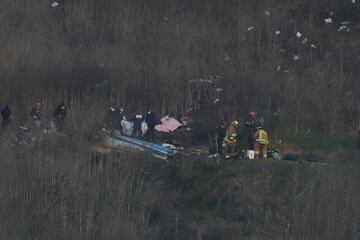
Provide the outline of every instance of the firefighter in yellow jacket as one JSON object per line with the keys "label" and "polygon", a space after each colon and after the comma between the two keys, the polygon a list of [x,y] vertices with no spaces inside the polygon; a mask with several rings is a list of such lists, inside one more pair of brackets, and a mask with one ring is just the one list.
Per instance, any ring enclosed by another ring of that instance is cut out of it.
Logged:
{"label": "firefighter in yellow jacket", "polygon": [[258,126],[260,127],[257,127],[257,130],[255,134],[256,143],[255,144],[255,158],[257,158],[261,157],[265,159],[267,159],[267,145],[269,144],[268,135],[266,131],[264,130],[262,126]]}
{"label": "firefighter in yellow jacket", "polygon": [[237,128],[239,124],[239,122],[235,120],[233,121],[232,121],[227,130],[225,139],[226,149],[226,154],[225,158],[228,159],[232,158],[236,156],[237,137]]}

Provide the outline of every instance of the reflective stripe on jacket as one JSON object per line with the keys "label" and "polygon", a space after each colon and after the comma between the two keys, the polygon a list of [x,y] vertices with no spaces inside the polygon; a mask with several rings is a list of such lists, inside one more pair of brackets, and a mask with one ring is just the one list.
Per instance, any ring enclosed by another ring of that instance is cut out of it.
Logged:
{"label": "reflective stripe on jacket", "polygon": [[266,131],[262,129],[258,129],[255,135],[256,139],[256,141],[260,143],[261,144],[269,144],[268,137],[268,135]]}
{"label": "reflective stripe on jacket", "polygon": [[232,143],[236,142],[237,135],[236,130],[236,128],[232,125],[231,124],[228,128],[227,132],[226,133],[225,141],[230,142],[234,142]]}

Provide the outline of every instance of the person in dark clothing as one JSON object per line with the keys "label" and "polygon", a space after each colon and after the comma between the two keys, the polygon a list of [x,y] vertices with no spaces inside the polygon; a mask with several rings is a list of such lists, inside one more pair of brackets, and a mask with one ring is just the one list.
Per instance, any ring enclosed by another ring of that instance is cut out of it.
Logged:
{"label": "person in dark clothing", "polygon": [[156,122],[155,114],[153,113],[151,109],[149,109],[146,114],[145,119],[146,122],[148,126],[147,135],[148,136],[151,138],[155,137],[154,136],[154,134]]}
{"label": "person in dark clothing", "polygon": [[225,125],[223,121],[221,121],[216,129],[216,133],[215,131],[216,136],[217,152],[220,155],[224,154],[223,153],[223,147],[224,139],[226,135],[226,130]]}
{"label": "person in dark clothing", "polygon": [[141,127],[143,120],[143,116],[140,114],[135,115],[132,119],[133,123],[134,123],[133,128],[133,132],[132,136],[136,137],[140,137],[142,136],[142,132]]}
{"label": "person in dark clothing", "polygon": [[259,121],[257,117],[257,113],[255,112],[250,112],[248,116],[248,118],[246,122],[246,124],[251,126],[253,128],[254,134],[256,130],[256,129],[259,125]]}
{"label": "person in dark clothing", "polygon": [[31,111],[30,115],[33,120],[31,124],[33,124],[32,125],[31,129],[32,127],[37,135],[38,134],[40,133],[41,121],[41,103],[36,103],[33,107]]}
{"label": "person in dark clothing", "polygon": [[61,120],[65,119],[65,118],[67,114],[67,110],[66,106],[64,102],[60,103],[62,104],[57,105],[57,108],[56,106],[54,114],[57,119]]}
{"label": "person in dark clothing", "polygon": [[124,110],[122,107],[119,107],[118,109],[120,120],[120,121],[125,120],[126,121],[127,120],[126,117]]}
{"label": "person in dark clothing", "polygon": [[248,150],[252,150],[254,149],[255,141],[255,137],[254,139],[255,132],[252,125],[246,122],[244,132],[244,136],[246,144]]}
{"label": "person in dark clothing", "polygon": [[113,130],[120,129],[121,123],[120,125],[121,120],[121,116],[119,111],[114,107],[110,107],[107,117],[106,122],[106,127]]}
{"label": "person in dark clothing", "polygon": [[246,146],[247,154],[249,157],[249,151],[254,151],[255,147],[255,131],[252,123],[251,122],[247,122],[246,121],[245,126],[243,133],[244,138]]}
{"label": "person in dark clothing", "polygon": [[11,110],[9,106],[7,105],[2,109],[1,113],[2,117],[2,125],[5,126],[9,124],[11,120],[12,111]]}
{"label": "person in dark clothing", "polygon": [[41,115],[41,105],[40,103],[36,103],[33,107],[30,114],[32,118],[33,119],[39,121],[40,121]]}

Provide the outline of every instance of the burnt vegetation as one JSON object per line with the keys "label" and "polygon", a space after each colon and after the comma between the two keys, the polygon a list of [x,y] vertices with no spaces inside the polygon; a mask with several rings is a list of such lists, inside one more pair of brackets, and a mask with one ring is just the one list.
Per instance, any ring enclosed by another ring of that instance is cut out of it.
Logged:
{"label": "burnt vegetation", "polygon": [[[1,0],[0,17],[0,105],[11,105],[13,113],[12,123],[0,132],[0,239],[147,239],[204,239],[317,239],[360,239],[359,221],[360,217],[359,166],[357,152],[339,150],[326,160],[327,165],[313,165],[303,162],[275,163],[256,161],[249,163],[230,163],[219,166],[200,157],[195,159],[183,158],[168,162],[153,159],[141,154],[137,156],[122,153],[96,154],[88,148],[88,138],[102,126],[108,107],[113,105],[122,106],[131,114],[150,107],[161,116],[170,112],[178,116],[195,115],[199,123],[201,141],[208,141],[206,118],[212,123],[222,118],[240,117],[254,109],[262,115],[271,134],[285,136],[304,133],[309,129],[330,134],[347,133],[358,127],[360,105],[359,63],[360,2],[331,0],[270,0],[266,1],[252,0],[168,0],[149,1],[139,0],[62,0],[53,8],[49,0]],[[17,127],[27,122],[32,104],[38,101],[43,105],[43,126],[52,119],[54,106],[61,101],[65,102],[69,110],[63,135],[42,138],[29,147],[15,142]],[[332,23],[325,23],[326,18],[331,18]]]}

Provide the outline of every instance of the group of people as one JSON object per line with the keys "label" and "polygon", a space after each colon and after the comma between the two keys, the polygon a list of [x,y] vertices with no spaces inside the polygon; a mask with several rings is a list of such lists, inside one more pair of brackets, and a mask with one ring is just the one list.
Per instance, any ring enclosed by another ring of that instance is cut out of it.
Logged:
{"label": "group of people", "polygon": [[125,114],[123,107],[110,107],[108,115],[105,122],[107,128],[113,131],[119,131],[123,135],[131,136],[136,137],[140,137],[146,135],[151,138],[153,137],[155,132],[156,118],[155,113],[149,108],[146,112],[145,116],[140,113],[135,114],[135,115],[128,119]]}
{"label": "group of people", "polygon": [[[137,137],[145,136],[145,132],[148,137],[153,137],[155,132],[156,120],[155,112],[148,108],[145,115],[139,113],[128,119],[125,114],[123,107],[111,107],[109,111],[105,120],[105,126],[112,131],[118,130],[122,135]],[[42,117],[42,106],[40,102],[36,102],[33,106],[30,112],[30,116],[32,120],[31,125],[34,125],[36,129],[40,129]],[[54,110],[54,115],[56,122],[57,128],[63,125],[64,121],[66,118],[68,112],[67,107],[64,102],[62,102],[56,106]],[[2,122],[2,126],[5,127],[11,123],[12,119],[12,111],[9,105],[5,105],[1,110]]]}
{"label": "group of people", "polygon": [[225,159],[230,159],[238,157],[242,157],[242,153],[246,151],[246,156],[248,159],[261,158],[267,158],[267,147],[269,143],[268,134],[263,128],[263,124],[257,117],[257,112],[250,112],[243,128],[240,128],[239,120],[233,120],[226,128],[224,122],[220,123],[216,130],[216,139],[217,153],[220,155],[224,155],[223,150],[223,146],[227,147],[226,148],[225,153]]}
{"label": "group of people", "polygon": [[[246,153],[246,157],[250,159],[259,158],[267,158],[267,146],[269,143],[267,132],[263,128],[263,124],[257,117],[256,112],[250,112],[243,127],[241,128],[238,120],[232,120],[227,127],[224,122],[220,123],[216,130],[216,150],[219,155],[224,155],[226,159],[241,157]],[[113,132],[117,131],[122,135],[137,137],[145,136],[149,139],[153,139],[157,125],[155,113],[149,108],[144,115],[139,112],[130,118],[128,120],[122,107],[110,107],[105,123],[106,128]],[[32,108],[30,114],[31,118],[37,129],[40,129],[42,114],[42,108],[41,103],[35,103]],[[62,102],[55,107],[54,116],[57,121],[57,127],[61,126],[67,115],[67,108],[64,102]],[[12,122],[12,111],[9,105],[5,105],[1,111],[2,121],[2,126],[5,127]],[[223,153],[223,145],[225,148],[225,153]]]}
{"label": "group of people", "polygon": [[[35,126],[40,127],[41,123],[42,113],[42,107],[40,102],[36,102],[33,106],[30,112],[30,116],[33,121],[35,125]],[[54,111],[54,115],[55,119],[59,120],[59,122],[64,122],[62,121],[66,118],[67,112],[67,108],[64,102],[62,102],[56,106]],[[5,105],[3,109],[1,110],[2,122],[2,126],[5,127],[11,123],[12,117],[12,111],[9,105]]]}

